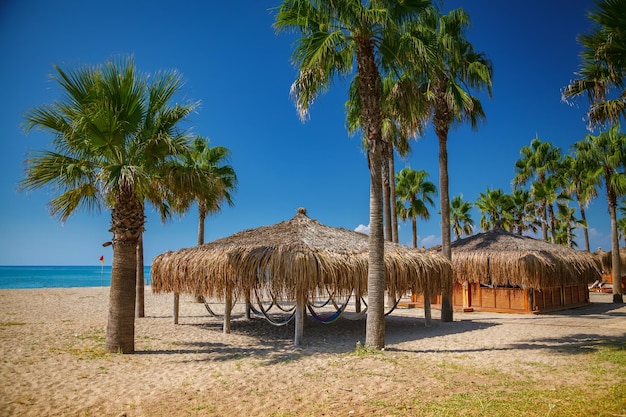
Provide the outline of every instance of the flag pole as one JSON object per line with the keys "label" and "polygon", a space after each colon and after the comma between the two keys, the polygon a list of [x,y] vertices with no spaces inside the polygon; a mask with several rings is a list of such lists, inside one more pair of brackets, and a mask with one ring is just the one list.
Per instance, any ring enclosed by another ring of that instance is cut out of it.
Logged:
{"label": "flag pole", "polygon": [[101,261],[101,287],[105,286],[103,285],[104,267],[104,256],[102,255],[99,260]]}

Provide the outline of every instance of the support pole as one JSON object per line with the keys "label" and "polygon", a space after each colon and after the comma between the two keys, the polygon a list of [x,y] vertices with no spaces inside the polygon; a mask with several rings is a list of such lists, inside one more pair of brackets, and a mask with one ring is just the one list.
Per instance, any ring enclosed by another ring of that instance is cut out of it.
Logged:
{"label": "support pole", "polygon": [[223,331],[224,334],[229,334],[231,329],[231,322],[232,300],[232,292],[230,288],[227,288],[226,291],[224,316]]}
{"label": "support pole", "polygon": [[174,293],[173,315],[174,317],[174,324],[178,324],[179,320],[179,293]]}
{"label": "support pole", "polygon": [[424,311],[425,323],[425,327],[431,327],[432,325],[431,305],[430,296],[430,289],[428,284],[428,280],[426,278],[424,288],[424,297],[423,295],[424,303]]}
{"label": "support pole", "polygon": [[303,337],[304,322],[306,315],[306,298],[303,291],[299,291],[296,297],[295,327],[294,346],[297,347],[301,345]]}

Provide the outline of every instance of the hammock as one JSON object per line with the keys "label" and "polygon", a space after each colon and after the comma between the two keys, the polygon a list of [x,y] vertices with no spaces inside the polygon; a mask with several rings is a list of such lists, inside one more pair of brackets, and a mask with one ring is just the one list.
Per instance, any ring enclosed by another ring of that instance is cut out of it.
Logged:
{"label": "hammock", "polygon": [[[258,304],[259,310],[256,310],[250,302],[250,309],[253,313],[257,315],[261,315],[271,324],[278,327],[286,325],[294,318],[296,313],[295,306],[288,310],[279,307],[277,303],[275,303],[275,298],[272,294],[272,302],[266,310],[263,306],[255,288],[254,293]],[[278,321],[270,316],[267,312],[275,305],[281,310],[286,312],[291,311],[291,314],[283,321]]]}
{"label": "hammock", "polygon": [[332,296],[331,297],[332,302],[336,309],[335,312],[328,316],[322,316],[316,313],[313,308],[313,304],[307,301],[307,307],[313,318],[325,324],[329,324],[335,322],[344,312],[349,302],[352,293],[351,292],[342,306],[337,306],[337,305]]}

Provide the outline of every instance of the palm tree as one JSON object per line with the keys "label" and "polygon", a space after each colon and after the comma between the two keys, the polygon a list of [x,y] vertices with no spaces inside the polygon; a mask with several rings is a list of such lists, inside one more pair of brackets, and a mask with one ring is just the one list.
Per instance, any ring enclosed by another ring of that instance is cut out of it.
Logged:
{"label": "palm tree", "polygon": [[592,200],[596,198],[598,194],[597,192],[598,180],[589,175],[589,169],[585,167],[583,161],[575,156],[569,155],[565,155],[562,164],[565,183],[568,184],[567,191],[573,195],[577,200],[581,217],[580,222],[583,228],[585,251],[590,252],[590,248],[588,226],[586,215],[586,209]]}
{"label": "palm tree", "polygon": [[536,215],[537,211],[537,207],[532,199],[529,191],[521,188],[515,188],[511,196],[512,209],[511,213],[512,221],[512,231],[521,236],[528,230],[536,233],[538,223]]}
{"label": "palm tree", "polygon": [[549,176],[555,172],[558,168],[561,157],[560,149],[554,146],[549,142],[543,142],[536,136],[531,142],[529,146],[525,146],[520,149],[520,153],[521,157],[515,162],[515,170],[516,174],[513,180],[513,185],[523,185],[531,181],[535,190],[535,199],[540,205],[540,210],[542,225],[543,239],[548,242],[548,204],[546,200],[539,197],[545,191],[549,191],[543,189],[543,184]]}
{"label": "palm tree", "polygon": [[566,204],[559,203],[557,206],[557,230],[555,243],[563,245],[572,248],[576,247],[577,245],[575,241],[574,229],[579,226],[583,225],[582,221],[575,217],[575,209],[570,207]]}
{"label": "palm tree", "polygon": [[626,243],[626,201],[622,200],[621,204],[618,208],[618,209],[620,213],[620,217],[617,221],[618,234],[621,237],[625,240],[625,245]]}
{"label": "palm tree", "polygon": [[[475,51],[472,45],[465,37],[465,31],[469,24],[469,17],[462,8],[453,10],[446,15],[441,15],[434,7],[421,18],[421,29],[431,36],[431,41],[435,47],[435,62],[425,67],[416,68],[419,72],[423,71],[426,75],[423,87],[431,104],[434,128],[439,142],[439,179],[442,237],[442,254],[451,260],[450,214],[447,141],[450,128],[455,123],[469,122],[472,128],[477,128],[478,124],[485,116],[480,100],[471,94],[471,90],[486,90],[491,98],[491,82],[492,68],[491,63],[485,54]],[[453,320],[452,295],[452,281],[442,288],[442,300],[441,321],[448,322]]]}
{"label": "palm tree", "polygon": [[626,135],[620,132],[620,126],[615,124],[607,131],[602,132],[596,136],[589,134],[582,140],[573,145],[579,158],[583,159],[585,164],[589,169],[592,176],[602,178],[605,187],[611,224],[612,261],[613,293],[613,301],[617,303],[623,303],[623,298],[621,286],[621,274],[617,218],[617,202],[619,197],[626,195]]}
{"label": "palm tree", "polygon": [[455,235],[456,240],[460,239],[464,235],[472,235],[474,223],[470,215],[470,211],[474,205],[467,201],[463,201],[463,197],[461,193],[452,199],[450,213],[452,230]]}
{"label": "palm tree", "polygon": [[367,140],[367,150],[370,173],[370,231],[369,242],[368,287],[369,312],[367,316],[365,345],[379,350],[384,347],[384,292],[385,288],[383,223],[382,214],[382,154],[387,147],[382,134],[382,99],[381,74],[385,69],[402,65],[403,48],[412,49],[408,43],[397,40],[404,35],[403,26],[417,17],[431,2],[415,0],[402,3],[390,0],[382,0],[371,3],[358,0],[342,0],[330,2],[323,0],[284,0],[277,10],[274,26],[278,32],[290,30],[297,31],[301,36],[296,42],[293,57],[299,68],[299,74],[291,90],[301,117],[306,118],[309,108],[319,93],[325,90],[336,76],[353,74],[354,64],[359,80],[358,85],[364,135]]}
{"label": "palm tree", "polygon": [[[205,222],[207,215],[219,212],[224,202],[233,207],[231,193],[236,189],[237,177],[232,166],[226,164],[230,157],[230,152],[226,147],[220,146],[210,147],[208,139],[198,135],[194,139],[188,152],[182,155],[180,159],[172,163],[178,177],[191,179],[197,176],[202,176],[211,181],[212,186],[208,189],[201,184],[196,188],[193,181],[178,181],[182,188],[173,190],[171,205],[175,211],[181,214],[188,211],[194,201],[198,207],[198,216],[197,245],[204,245],[205,233]],[[201,303],[204,299],[201,295],[196,295],[196,300]]]}
{"label": "palm tree", "polygon": [[61,193],[48,203],[52,213],[64,221],[79,207],[89,210],[98,210],[103,207],[111,207],[111,225],[113,254],[109,312],[105,349],[109,352],[133,353],[134,349],[135,290],[138,241],[144,229],[144,200],[153,193],[155,183],[162,176],[165,162],[185,150],[188,138],[176,127],[197,106],[193,104],[169,104],[182,85],[182,77],[174,71],[160,72],[151,78],[137,71],[131,57],[117,61],[111,60],[99,66],[86,66],[66,71],[55,65],[54,80],[59,83],[65,94],[63,100],[34,108],[24,115],[26,131],[38,128],[51,133],[53,150],[33,152],[26,161],[27,173],[20,186],[27,190],[50,186]]}
{"label": "palm tree", "polygon": [[488,189],[483,193],[481,192],[475,204],[481,213],[480,225],[481,229],[485,231],[493,229],[495,227],[501,227],[507,230],[511,230],[512,226],[512,218],[506,214],[511,212],[512,204],[511,196],[507,195],[500,189]]}
{"label": "palm tree", "polygon": [[590,33],[579,35],[578,40],[583,48],[581,55],[581,63],[575,79],[563,89],[562,96],[566,101],[586,94],[591,105],[587,113],[588,123],[590,128],[602,126],[608,123],[617,123],[621,117],[626,115],[626,7],[626,0],[598,0],[596,3],[597,9],[589,13],[589,17],[594,23]]}
{"label": "palm tree", "polygon": [[403,168],[396,176],[398,200],[397,209],[398,216],[403,220],[411,219],[412,227],[412,246],[417,249],[417,218],[427,220],[431,217],[427,205],[434,206],[433,196],[437,193],[436,186],[431,182],[427,180],[428,174],[425,170],[416,171],[409,168]]}
{"label": "palm tree", "polygon": [[536,181],[531,184],[530,194],[535,201],[543,204],[547,211],[548,229],[551,236],[552,243],[556,243],[556,218],[554,210],[554,204],[569,200],[569,196],[560,190],[562,183],[558,173],[558,171],[556,174],[545,178],[543,182]]}
{"label": "palm tree", "polygon": [[[395,208],[396,197],[395,180],[395,151],[403,158],[410,152],[409,139],[422,133],[428,117],[428,111],[422,95],[414,81],[403,74],[399,79],[396,74],[390,73],[382,81],[382,101],[381,105],[383,142],[388,146],[383,153],[383,164],[382,168],[383,180],[384,229],[385,233],[385,239],[389,241],[398,242],[398,225],[397,212]],[[353,134],[357,131],[363,131],[362,110],[359,93],[359,80],[358,75],[354,77],[349,90],[349,98],[345,105],[346,113],[346,122],[349,134]],[[367,139],[363,138],[363,147],[367,149]]]}

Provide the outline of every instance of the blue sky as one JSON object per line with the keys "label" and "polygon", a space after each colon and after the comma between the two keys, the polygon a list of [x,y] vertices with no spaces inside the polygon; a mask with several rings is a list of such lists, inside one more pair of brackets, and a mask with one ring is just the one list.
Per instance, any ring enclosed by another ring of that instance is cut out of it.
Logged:
{"label": "blue sky", "polygon": [[[100,63],[114,56],[133,54],[139,70],[147,72],[176,68],[186,79],[183,98],[202,101],[187,125],[195,133],[211,138],[211,144],[226,146],[232,151],[232,164],[240,178],[234,206],[206,219],[206,242],[247,229],[291,219],[299,206],[307,207],[309,216],[329,226],[355,229],[369,224],[369,174],[359,138],[346,135],[343,107],[348,83],[340,79],[314,104],[308,122],[300,122],[288,91],[297,71],[290,60],[294,36],[274,34],[272,9],[280,0],[249,0],[241,2],[194,1],[83,1],[3,0],[0,4],[0,53],[5,64],[0,67],[0,136],[4,145],[0,157],[0,265],[98,265],[101,254],[109,265],[113,251],[100,245],[110,239],[110,213],[77,212],[63,224],[51,216],[45,204],[55,195],[49,190],[18,192],[17,182],[24,177],[24,161],[27,151],[47,148],[51,138],[40,131],[25,135],[20,126],[23,114],[30,108],[60,98],[60,89],[48,79],[54,63],[64,67]],[[588,133],[582,118],[588,103],[572,106],[562,103],[559,90],[569,82],[577,68],[580,49],[575,36],[590,29],[586,15],[593,1],[563,0],[513,2],[498,0],[447,0],[444,9],[464,7],[473,21],[468,34],[476,49],[485,52],[494,64],[493,99],[482,99],[488,120],[476,132],[462,126],[451,131],[448,143],[451,198],[462,193],[465,200],[473,202],[488,188],[500,188],[508,194],[520,148],[536,136],[566,151]],[[145,256],[147,265],[159,253],[196,244],[197,214],[195,210],[164,225],[149,207],[145,238]],[[398,171],[405,166],[428,171],[431,181],[438,185],[438,143],[431,129],[414,143],[409,158],[395,162]],[[592,248],[610,248],[610,225],[603,192],[588,210]],[[418,221],[419,245],[431,246],[440,243],[439,208],[433,207],[430,221]],[[400,243],[411,244],[410,224],[400,224]],[[481,214],[475,209],[472,217],[477,225]]]}

